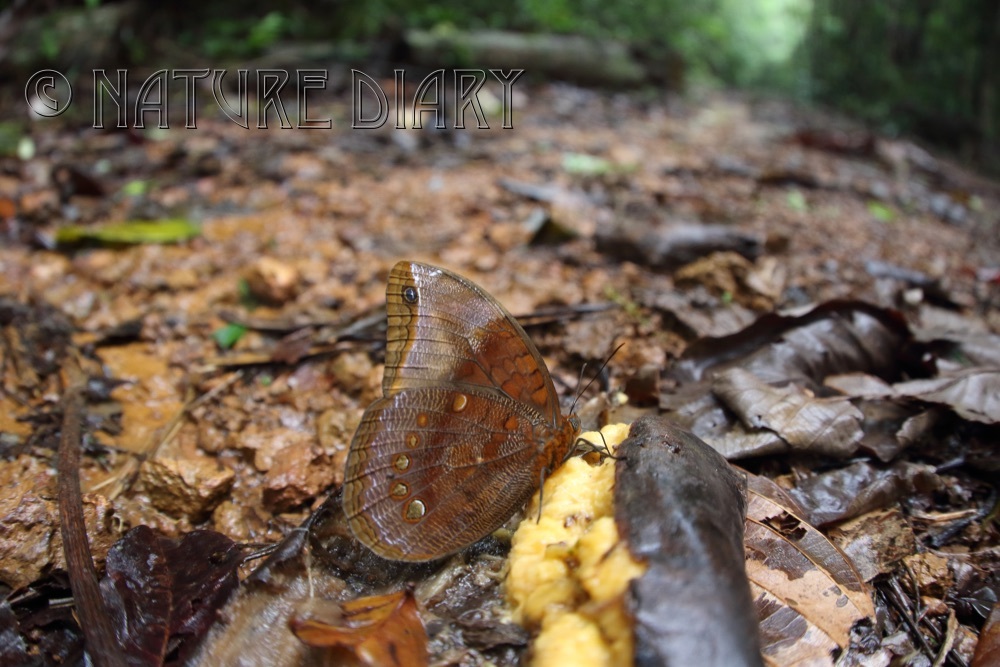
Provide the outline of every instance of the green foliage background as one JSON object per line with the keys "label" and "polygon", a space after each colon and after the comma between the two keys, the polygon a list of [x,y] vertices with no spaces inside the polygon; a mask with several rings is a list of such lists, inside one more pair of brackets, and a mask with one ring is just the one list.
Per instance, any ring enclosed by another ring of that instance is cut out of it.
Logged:
{"label": "green foliage background", "polygon": [[1000,4],[995,0],[884,0],[876,3],[859,0],[816,0],[806,39],[799,50],[809,65],[809,97],[876,121],[885,130],[916,133],[995,168],[1000,167]]}
{"label": "green foliage background", "polygon": [[[498,29],[536,33],[558,33],[624,41],[640,55],[651,74],[649,82],[724,85],[780,92],[848,111],[891,133],[913,133],[995,169],[1000,169],[1000,0],[604,0],[372,0],[365,2],[318,0],[285,3],[278,8],[262,0],[249,0],[237,6],[215,0],[144,4],[121,37],[134,65],[155,56],[151,47],[166,39],[217,67],[268,55],[268,50],[282,43],[306,41],[334,44],[345,57],[364,62],[411,28]],[[95,11],[118,0],[53,0],[37,12]],[[63,51],[64,36],[54,29],[42,32],[36,46],[52,57]],[[657,68],[679,67],[683,76],[656,76]]]}

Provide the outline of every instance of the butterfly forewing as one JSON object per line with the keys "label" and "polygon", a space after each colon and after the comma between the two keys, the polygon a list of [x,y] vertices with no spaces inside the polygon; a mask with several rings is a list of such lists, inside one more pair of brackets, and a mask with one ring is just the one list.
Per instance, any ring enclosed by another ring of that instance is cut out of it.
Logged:
{"label": "butterfly forewing", "polygon": [[385,375],[383,381],[384,393],[388,396],[409,387],[434,386],[447,381],[457,388],[480,386],[495,387],[517,401],[534,407],[551,424],[555,425],[560,415],[557,396],[545,366],[536,348],[516,321],[499,302],[475,284],[446,270],[414,262],[398,262],[390,273],[387,289],[388,322]]}

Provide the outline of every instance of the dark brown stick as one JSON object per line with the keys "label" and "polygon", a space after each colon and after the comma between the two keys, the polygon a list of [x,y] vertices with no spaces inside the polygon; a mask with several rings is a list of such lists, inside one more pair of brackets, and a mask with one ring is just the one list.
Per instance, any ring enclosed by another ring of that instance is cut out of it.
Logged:
{"label": "dark brown stick", "polygon": [[84,636],[87,652],[96,667],[125,667],[125,660],[120,651],[109,615],[103,602],[86,532],[79,475],[81,443],[81,425],[84,402],[80,386],[74,384],[67,388],[63,398],[63,417],[58,468],[60,525],[68,573],[77,613]]}

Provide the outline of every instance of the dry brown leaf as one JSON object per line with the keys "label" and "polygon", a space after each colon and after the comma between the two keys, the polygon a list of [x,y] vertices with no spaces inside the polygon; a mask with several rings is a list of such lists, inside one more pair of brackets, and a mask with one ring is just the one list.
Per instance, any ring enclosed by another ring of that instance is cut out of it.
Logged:
{"label": "dry brown leaf", "polygon": [[894,385],[893,389],[898,395],[914,398],[931,403],[947,405],[964,419],[989,424],[1000,423],[1000,368],[972,368],[930,379],[915,380]]}
{"label": "dry brown leaf", "polygon": [[726,406],[733,410],[748,428],[773,430],[794,448],[845,458],[852,453],[863,434],[861,429],[862,413],[846,397],[818,398],[792,386],[779,388],[769,385],[748,371],[735,367],[720,372],[713,378],[712,390]]}
{"label": "dry brown leaf", "polygon": [[751,476],[746,526],[746,568],[759,614],[764,656],[770,664],[781,665],[814,661],[828,661],[832,652],[846,650],[851,643],[851,630],[861,621],[874,618],[874,607],[869,589],[848,558],[821,533],[802,518],[802,513],[779,487],[766,478]]}
{"label": "dry brown leaf", "polygon": [[293,616],[289,622],[292,631],[303,643],[316,648],[326,648],[336,652],[346,651],[362,665],[377,667],[396,665],[407,667],[418,667],[428,664],[427,649],[427,636],[417,610],[415,599],[407,590],[390,594],[360,598],[341,604],[313,599],[313,603]]}

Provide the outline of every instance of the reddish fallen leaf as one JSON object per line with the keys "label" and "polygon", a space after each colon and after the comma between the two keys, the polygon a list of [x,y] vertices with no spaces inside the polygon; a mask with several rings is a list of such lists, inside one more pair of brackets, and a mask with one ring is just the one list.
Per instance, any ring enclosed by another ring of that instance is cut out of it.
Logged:
{"label": "reddish fallen leaf", "polygon": [[803,128],[794,133],[788,140],[803,146],[833,153],[848,155],[867,156],[874,153],[876,142],[875,136],[869,132],[851,132],[821,128]]}
{"label": "reddish fallen leaf", "polygon": [[14,200],[8,197],[0,197],[0,221],[6,220],[14,217],[17,213],[17,206]]}
{"label": "reddish fallen leaf", "polygon": [[362,665],[377,667],[397,665],[403,667],[420,667],[428,664],[427,636],[418,612],[415,599],[408,590],[385,595],[365,597],[342,603],[312,599],[309,605],[291,618],[289,624],[292,631],[303,643],[313,647],[331,649],[330,658],[346,654],[352,656]]}
{"label": "reddish fallen leaf", "polygon": [[971,667],[987,667],[1000,664],[1000,603],[995,603],[989,616],[980,633]]}
{"label": "reddish fallen leaf", "polygon": [[130,665],[159,665],[174,654],[183,659],[215,621],[221,608],[238,585],[238,566],[242,557],[238,547],[228,538],[213,531],[192,531],[178,541],[159,536],[147,526],[138,526],[130,531],[112,547],[107,556],[105,577],[101,583],[102,594],[115,619],[119,643],[124,647]]}

